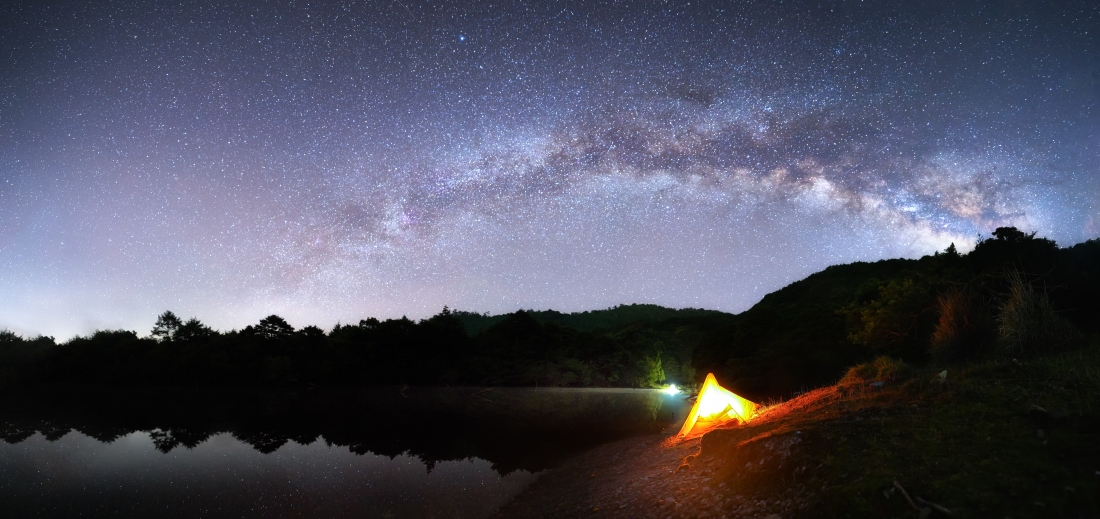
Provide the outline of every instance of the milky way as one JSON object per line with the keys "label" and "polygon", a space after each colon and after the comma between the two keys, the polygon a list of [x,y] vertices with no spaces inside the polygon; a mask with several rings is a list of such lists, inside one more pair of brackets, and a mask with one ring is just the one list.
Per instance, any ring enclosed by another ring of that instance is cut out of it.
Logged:
{"label": "milky way", "polygon": [[1100,8],[1094,3],[851,2],[392,2],[245,2],[232,4],[137,2],[14,3],[0,9],[0,329],[65,338],[103,328],[149,329],[157,313],[168,309],[228,331],[277,312],[295,325],[355,322],[368,316],[421,318],[449,307],[494,314],[529,307],[577,311],[634,302],[741,312],[767,293],[831,264],[925,255],[955,243],[964,250],[997,226],[1012,225],[1070,244],[1100,236]]}

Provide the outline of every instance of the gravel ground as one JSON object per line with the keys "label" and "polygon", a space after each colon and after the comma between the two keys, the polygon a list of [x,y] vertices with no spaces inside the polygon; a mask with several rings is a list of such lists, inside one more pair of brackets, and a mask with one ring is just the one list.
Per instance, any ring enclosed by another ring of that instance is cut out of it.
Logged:
{"label": "gravel ground", "polygon": [[[564,518],[587,517],[628,518],[781,518],[804,507],[806,500],[802,489],[769,489],[766,495],[741,496],[727,490],[727,483],[715,478],[717,461],[694,458],[700,447],[700,438],[677,441],[671,439],[676,430],[670,429],[662,434],[632,438],[598,447],[548,472],[494,515],[499,519],[522,518]],[[791,451],[788,438],[776,437],[765,447],[777,456],[788,456]]]}

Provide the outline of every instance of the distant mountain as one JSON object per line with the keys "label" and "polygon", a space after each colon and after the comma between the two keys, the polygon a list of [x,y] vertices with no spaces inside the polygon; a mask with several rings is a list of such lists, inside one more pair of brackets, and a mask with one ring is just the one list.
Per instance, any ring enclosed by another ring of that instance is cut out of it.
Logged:
{"label": "distant mountain", "polygon": [[[733,315],[721,311],[689,308],[685,309],[673,309],[651,304],[632,304],[616,306],[608,309],[570,313],[564,313],[553,310],[524,311],[540,324],[552,324],[584,332],[609,331],[629,324],[638,323],[652,324],[676,318],[680,319],[709,318]],[[462,322],[468,334],[474,336],[505,319],[509,314],[490,315],[458,310],[453,313]]]}

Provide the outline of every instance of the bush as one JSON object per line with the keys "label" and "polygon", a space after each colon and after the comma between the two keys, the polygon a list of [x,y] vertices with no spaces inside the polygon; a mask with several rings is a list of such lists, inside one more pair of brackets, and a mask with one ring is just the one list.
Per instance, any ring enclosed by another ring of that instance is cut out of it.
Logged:
{"label": "bush", "polygon": [[1009,292],[1001,307],[1001,313],[998,324],[999,341],[1004,351],[1013,356],[1033,356],[1067,349],[1083,342],[1083,336],[1073,325],[1056,313],[1045,292],[1038,292],[1019,272],[1011,271],[1006,276]]}
{"label": "bush", "polygon": [[991,350],[997,338],[997,326],[993,314],[993,307],[973,289],[966,288],[953,290],[939,296],[937,303],[940,316],[932,336],[931,349],[934,358],[941,360],[971,359]]}
{"label": "bush", "polygon": [[862,287],[856,301],[841,309],[839,313],[847,316],[850,331],[848,338],[854,344],[866,347],[877,353],[897,356],[910,361],[923,361],[927,354],[928,338],[935,326],[935,287],[939,280],[933,277],[910,272],[885,282],[871,280]]}
{"label": "bush", "polygon": [[902,361],[889,357],[881,356],[871,362],[857,365],[848,370],[838,383],[839,386],[847,386],[864,385],[868,383],[877,381],[888,382],[894,382],[904,380],[910,376],[912,369]]}

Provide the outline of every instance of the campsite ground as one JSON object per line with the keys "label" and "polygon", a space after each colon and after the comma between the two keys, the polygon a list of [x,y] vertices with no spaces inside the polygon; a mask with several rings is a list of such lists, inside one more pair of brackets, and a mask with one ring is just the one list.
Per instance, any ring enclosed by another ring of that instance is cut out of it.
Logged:
{"label": "campsite ground", "polygon": [[500,511],[497,518],[606,517],[707,517],[1096,517],[1100,502],[1100,346],[1029,361],[997,360],[950,368],[942,383],[936,367],[913,372],[878,389],[865,380],[849,379],[847,385],[822,388],[768,408],[748,425],[719,428],[702,437],[675,442],[671,428],[664,435],[633,438],[599,447],[549,472]]}

